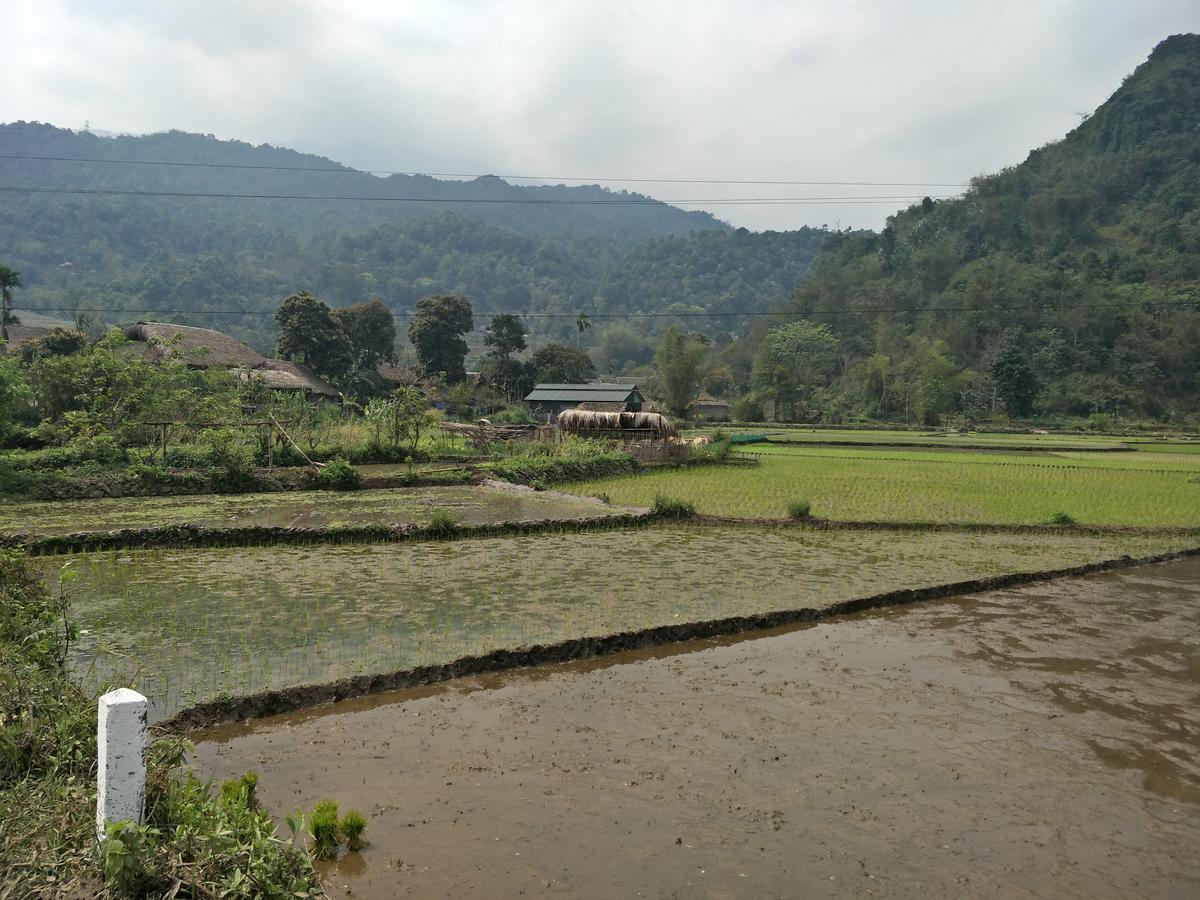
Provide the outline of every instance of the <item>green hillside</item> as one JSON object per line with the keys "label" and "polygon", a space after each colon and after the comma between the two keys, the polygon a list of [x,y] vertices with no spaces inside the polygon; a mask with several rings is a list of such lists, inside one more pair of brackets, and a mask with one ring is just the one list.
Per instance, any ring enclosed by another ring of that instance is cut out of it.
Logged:
{"label": "green hillside", "polygon": [[[920,203],[892,216],[882,234],[837,235],[809,281],[796,290],[785,310],[831,327],[840,348],[827,389],[813,396],[826,413],[933,422],[948,415],[980,416],[1005,409],[1004,386],[994,377],[996,365],[1027,366],[1026,383],[1033,386],[1032,414],[1176,418],[1200,411],[1200,35],[1178,35],[1163,41],[1107,102],[1060,141],[1033,151],[1023,163],[976,180],[963,199]],[[744,386],[750,386],[750,359],[762,336],[759,332],[738,350]]]}
{"label": "green hillside", "polygon": [[[0,185],[59,189],[368,197],[427,197],[449,202],[407,203],[7,193],[0,207],[0,261],[23,273],[18,308],[50,308],[70,319],[78,310],[101,309],[100,318],[112,323],[149,316],[228,330],[267,350],[275,338],[270,313],[282,296],[309,289],[338,306],[378,296],[398,312],[410,311],[417,298],[452,290],[470,295],[478,312],[516,311],[570,315],[569,319],[532,321],[535,333],[561,337],[573,332],[573,318],[584,311],[597,316],[596,340],[603,333],[603,314],[664,311],[736,313],[702,322],[712,334],[740,330],[748,321],[740,313],[766,310],[782,302],[806,277],[828,234],[821,228],[759,235],[732,229],[705,213],[688,212],[657,202],[618,205],[616,201],[643,198],[594,187],[517,187],[492,177],[462,183],[401,175],[383,179],[294,151],[174,132],[140,137],[103,138],[36,124],[0,125]],[[4,155],[218,164],[232,168],[11,159]],[[582,204],[455,203],[459,200],[589,200]]]}

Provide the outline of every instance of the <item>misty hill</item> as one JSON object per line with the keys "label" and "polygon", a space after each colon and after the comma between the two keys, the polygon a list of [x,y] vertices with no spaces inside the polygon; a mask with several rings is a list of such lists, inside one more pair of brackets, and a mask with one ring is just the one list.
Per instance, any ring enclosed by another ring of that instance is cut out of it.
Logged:
{"label": "misty hill", "polygon": [[[873,416],[934,420],[939,414],[991,410],[996,388],[987,377],[1002,341],[1017,342],[1040,383],[1035,407],[1046,413],[1175,416],[1200,410],[1200,35],[1178,35],[1165,40],[1101,107],[1060,141],[1033,151],[1023,163],[976,180],[964,199],[920,203],[894,215],[882,234],[839,235],[809,281],[797,290],[787,309],[829,324],[841,342],[844,371],[837,383],[843,407]],[[931,308],[921,313],[877,313],[870,310],[900,307]]]}
{"label": "misty hill", "polygon": [[[528,234],[570,234],[635,239],[728,227],[707,213],[684,211],[640,194],[611,191],[600,186],[517,186],[490,175],[463,181],[399,174],[381,177],[349,168],[327,158],[286,149],[175,131],[150,135],[103,137],[37,123],[0,124],[0,155],[56,157],[60,160],[0,159],[0,184],[26,187],[151,192],[205,193],[305,197],[363,198],[359,202],[314,200],[154,198],[7,195],[6,202],[16,200],[12,216],[30,223],[47,207],[68,219],[100,207],[119,220],[131,214],[161,222],[184,216],[225,233],[234,228],[271,223],[271,228],[302,236],[339,228],[355,229],[449,212],[470,215],[488,223]],[[72,162],[65,159],[110,160],[106,162]],[[123,164],[128,160],[151,162],[155,165]]]}
{"label": "misty hill", "polygon": [[[269,351],[274,338],[270,314],[284,295],[308,289],[337,306],[378,296],[399,312],[410,311],[417,298],[438,292],[463,291],[482,316],[499,311],[553,313],[567,318],[532,321],[535,333],[559,337],[571,335],[577,313],[718,312],[738,315],[688,320],[688,325],[715,333],[741,330],[747,312],[764,311],[783,302],[808,273],[828,234],[823,229],[757,234],[731,229],[706,214],[685,212],[658,202],[625,206],[286,201],[11,193],[0,206],[0,260],[23,273],[18,307],[59,309],[68,320],[79,310],[100,309],[103,321],[120,322],[147,316],[227,330]],[[402,176],[380,179],[311,155],[175,132],[141,137],[100,138],[40,124],[0,125],[0,154],[339,169],[335,172],[78,163],[0,159],[0,184],[78,189],[360,196],[437,196],[444,199],[533,197],[613,200],[625,197],[597,187],[515,187],[493,177],[461,182]],[[597,319],[594,340],[605,330]]]}

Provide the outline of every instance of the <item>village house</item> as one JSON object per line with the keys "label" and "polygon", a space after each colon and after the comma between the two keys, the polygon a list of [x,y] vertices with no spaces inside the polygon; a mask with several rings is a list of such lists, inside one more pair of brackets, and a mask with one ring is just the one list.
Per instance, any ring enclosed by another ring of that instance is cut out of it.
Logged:
{"label": "village house", "polygon": [[125,328],[124,332],[129,341],[125,352],[137,354],[150,361],[172,354],[193,369],[226,368],[243,381],[258,377],[271,390],[302,393],[309,397],[336,400],[341,396],[337,390],[306,367],[297,363],[265,357],[235,338],[211,329],[157,322],[139,322]]}
{"label": "village house", "polygon": [[547,422],[554,422],[561,412],[571,409],[583,409],[600,412],[641,412],[645,399],[636,385],[601,382],[580,384],[537,384],[525,398],[525,402],[536,412],[545,416]]}

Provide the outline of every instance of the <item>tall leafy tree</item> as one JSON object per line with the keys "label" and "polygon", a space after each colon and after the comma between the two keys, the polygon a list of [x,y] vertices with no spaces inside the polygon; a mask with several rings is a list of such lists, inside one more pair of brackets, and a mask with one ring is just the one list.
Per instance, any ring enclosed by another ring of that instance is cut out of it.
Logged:
{"label": "tall leafy tree", "polygon": [[544,346],[534,353],[530,361],[536,383],[564,383],[568,384],[585,383],[595,377],[595,366],[586,351],[555,343],[551,343]]}
{"label": "tall leafy tree", "polygon": [[12,314],[13,294],[13,289],[21,287],[20,273],[5,265],[0,265],[0,342],[8,342],[8,324],[19,324],[19,320]]}
{"label": "tall leafy tree", "polygon": [[1039,388],[1038,380],[1028,356],[1016,335],[1008,334],[1000,342],[991,367],[991,374],[999,398],[1010,416],[1028,416],[1033,412],[1034,404]]}
{"label": "tall leafy tree", "polygon": [[837,355],[838,343],[827,325],[802,320],[773,328],[768,332],[754,363],[753,379],[757,388],[767,397],[775,401],[775,418],[795,419],[799,407],[810,400],[814,390],[827,384]]}
{"label": "tall leafy tree", "polygon": [[353,346],[329,306],[307,292],[286,297],[276,310],[274,317],[279,329],[277,352],[280,358],[304,364],[320,375],[338,380],[346,377],[352,370],[354,363]]}
{"label": "tall leafy tree", "polygon": [[686,416],[699,393],[708,351],[708,344],[694,336],[688,335],[675,326],[671,326],[664,335],[657,350],[656,359],[660,380],[660,392],[667,409],[675,416]]}
{"label": "tall leafy tree", "polygon": [[385,361],[396,363],[396,335],[394,317],[391,310],[379,299],[374,299],[369,302],[333,309],[332,314],[349,341],[353,352],[355,368],[365,371],[373,370]]}
{"label": "tall leafy tree", "polygon": [[481,373],[486,383],[500,393],[509,402],[524,396],[531,387],[533,373],[529,365],[512,356],[526,348],[526,329],[519,316],[509,314],[500,314],[493,317],[485,334],[484,343],[491,349],[483,361]]}
{"label": "tall leafy tree", "polygon": [[454,294],[427,297],[417,301],[414,319],[408,328],[408,335],[414,346],[421,367],[427,375],[440,374],[451,384],[462,382],[466,377],[464,360],[468,349],[464,336],[473,326],[473,312],[470,300],[465,296]]}
{"label": "tall leafy tree", "polygon": [[491,354],[498,358],[507,358],[526,349],[527,331],[519,316],[511,314],[500,314],[492,317],[484,337],[484,344],[490,348]]}

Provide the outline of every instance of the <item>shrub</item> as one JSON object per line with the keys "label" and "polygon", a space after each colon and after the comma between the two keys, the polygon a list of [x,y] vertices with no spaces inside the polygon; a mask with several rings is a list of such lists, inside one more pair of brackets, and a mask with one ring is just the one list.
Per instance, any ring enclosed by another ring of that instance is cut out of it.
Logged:
{"label": "shrub", "polygon": [[1047,524],[1058,525],[1072,525],[1077,524],[1077,520],[1071,514],[1061,511],[1052,514],[1047,520]]}
{"label": "shrub", "polygon": [[341,831],[346,840],[348,851],[359,852],[367,846],[368,842],[363,836],[367,821],[364,815],[360,812],[353,810],[346,812],[340,823]]}
{"label": "shrub", "polygon": [[653,510],[656,515],[667,518],[681,519],[691,517],[696,514],[695,506],[690,502],[657,494],[654,500]]}
{"label": "shrub", "polygon": [[798,499],[790,502],[787,509],[789,518],[797,520],[803,520],[811,517],[811,503],[806,499]]}
{"label": "shrub", "polygon": [[337,490],[353,490],[362,486],[362,475],[356,468],[343,457],[336,457],[326,464],[318,471],[317,478],[318,485],[323,488]]}

